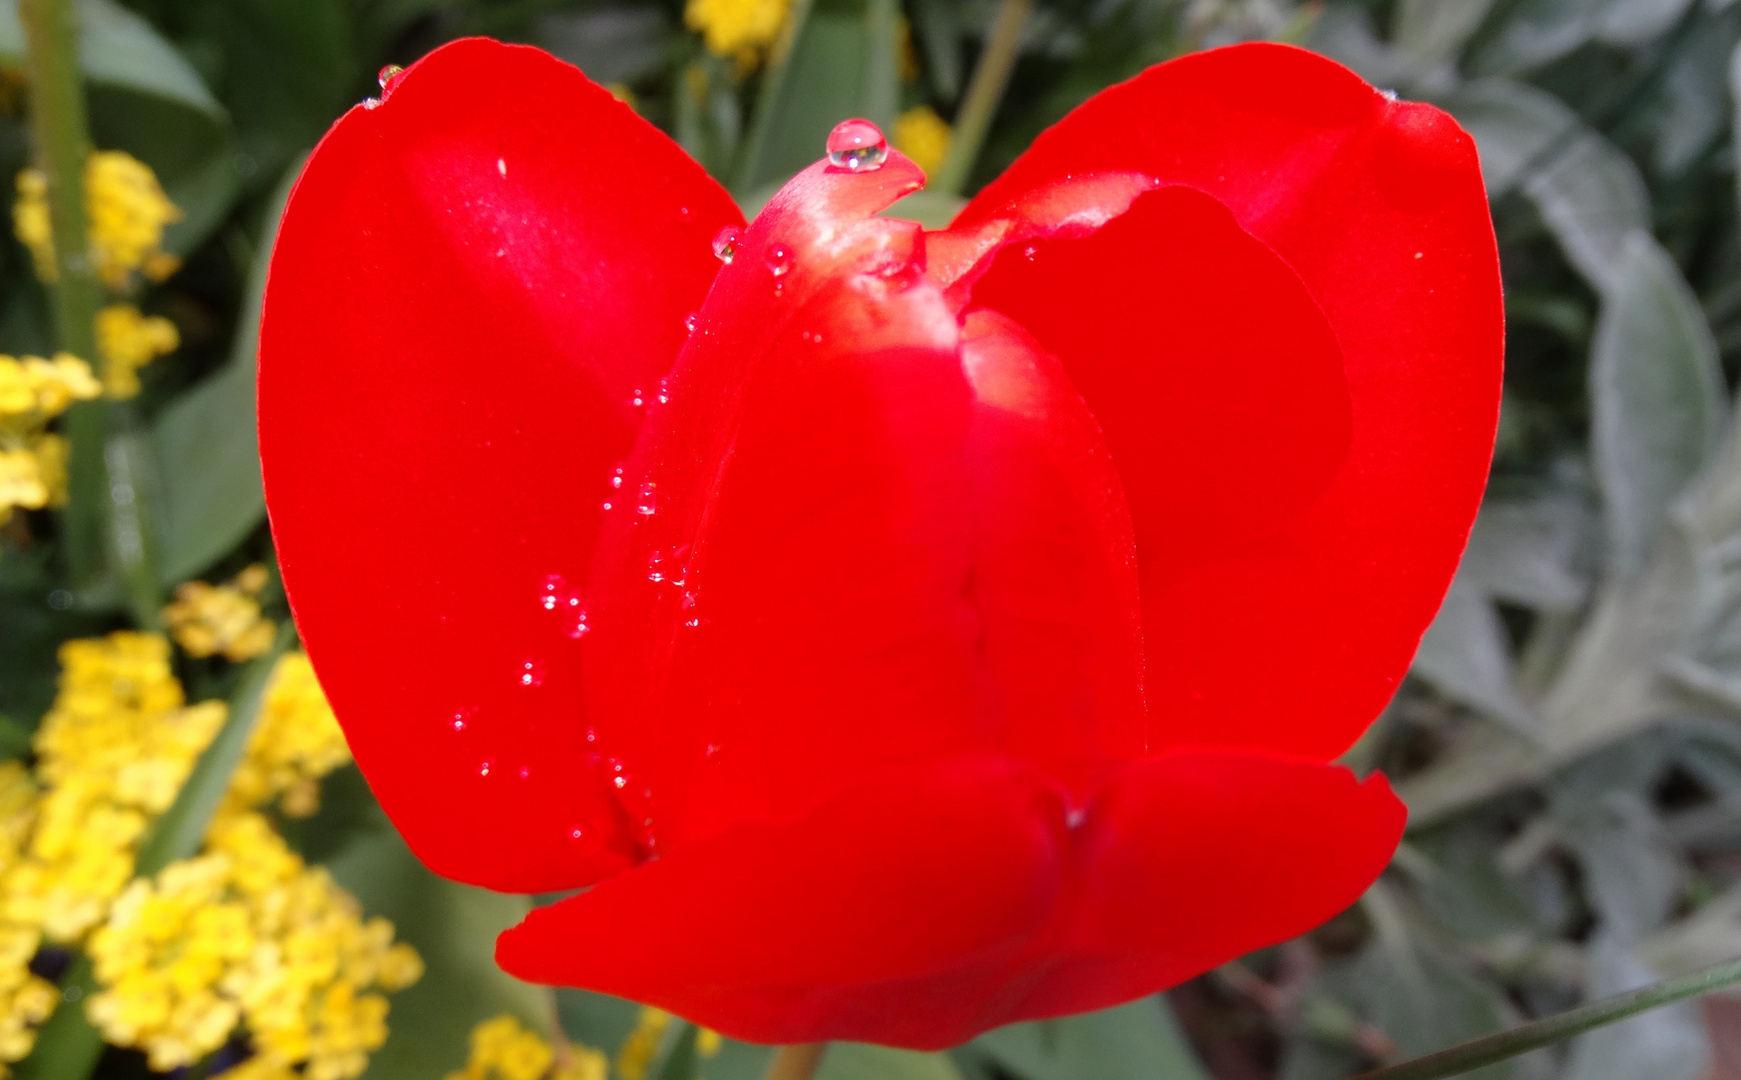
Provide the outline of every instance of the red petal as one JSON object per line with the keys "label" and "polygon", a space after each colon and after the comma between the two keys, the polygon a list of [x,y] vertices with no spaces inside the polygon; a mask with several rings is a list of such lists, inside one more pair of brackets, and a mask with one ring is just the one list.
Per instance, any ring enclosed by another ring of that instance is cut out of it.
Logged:
{"label": "red petal", "polygon": [[272,267],[261,338],[260,425],[268,502],[290,598],[318,673],[376,794],[417,853],[441,874],[522,892],[579,885],[623,864],[631,850],[603,781],[587,758],[579,653],[564,595],[541,607],[549,574],[578,585],[586,576],[611,466],[630,451],[642,412],[628,403],[669,368],[717,269],[709,241],[720,226],[742,220],[728,196],[670,141],[575,69],[536,50],[468,39],[441,48],[407,71],[378,109],[353,108],[315,150],[287,208]]}
{"label": "red petal", "polygon": [[1148,752],[1148,718],[1143,699],[1143,650],[1135,542],[1122,486],[1102,432],[1060,363],[1012,321],[983,309],[967,316],[961,362],[976,395],[975,417],[968,441],[976,542],[970,589],[981,622],[980,641],[1003,731],[999,745],[1062,780],[1083,798],[1110,769]]}
{"label": "red petal", "polygon": [[533,915],[499,939],[497,959],[507,971],[527,980],[579,986],[650,1002],[735,1037],[762,1042],[852,1039],[923,1048],[949,1047],[1000,1023],[1096,1008],[1157,991],[1240,954],[1303,932],[1350,904],[1383,868],[1401,833],[1405,813],[1381,777],[1359,783],[1343,768],[1247,756],[1189,752],[1131,765],[1113,779],[1081,820],[1069,813],[1055,785],[1030,767],[986,758],[961,758],[888,774],[849,791],[793,822],[741,822],[706,843],[643,866]]}
{"label": "red petal", "polygon": [[875,174],[837,174],[818,165],[795,181],[804,197],[778,200],[748,231],[701,314],[697,329],[629,466],[631,485],[651,496],[644,513],[624,512],[608,526],[588,588],[597,626],[589,640],[589,704],[602,720],[599,742],[624,763],[628,785],[649,801],[660,852],[669,853],[744,816],[791,817],[874,770],[970,749],[982,736],[974,616],[965,594],[971,543],[964,447],[972,400],[957,355],[958,325],[936,289],[918,275],[917,227],[868,216],[905,187],[906,161],[893,156]]}
{"label": "red petal", "polygon": [[[1332,61],[1290,47],[1256,44],[1211,51],[1164,64],[1096,97],[1055,126],[962,212],[963,228],[997,217],[1002,206],[1075,173],[1134,171],[1203,190],[1226,204],[1240,224],[1285,259],[1324,313],[1341,348],[1352,407],[1351,449],[1330,487],[1263,552],[1216,551],[1179,568],[1163,590],[1144,580],[1151,709],[1176,740],[1215,745],[1255,745],[1328,758],[1348,746],[1392,693],[1449,582],[1482,490],[1497,415],[1502,347],[1502,315],[1496,252],[1473,144],[1448,116],[1426,105],[1391,102]],[[1111,264],[1069,297],[1115,286],[1122,269]],[[1163,342],[1175,331],[1145,308],[1133,311]],[[1250,401],[1244,394],[1218,403],[1216,416]],[[1244,308],[1246,319],[1271,318],[1256,299]],[[1230,293],[1244,288],[1236,279],[1220,283]],[[1144,498],[1127,474],[1132,501]]]}
{"label": "red petal", "polygon": [[1090,809],[1075,848],[1075,865],[1083,885],[1063,932],[1050,943],[1024,996],[1010,1005],[1005,1021],[1055,1016],[1102,1008],[1177,984],[1225,961],[1309,931],[1353,903],[1387,865],[1406,825],[1406,810],[1379,773],[1359,782],[1344,768],[1244,754],[1186,750],[1130,765],[1105,786]]}
{"label": "red petal", "polygon": [[1056,910],[1065,841],[1061,795],[1035,769],[991,758],[958,758],[925,768],[891,772],[788,823],[745,820],[701,846],[648,863],[556,905],[535,911],[498,941],[497,960],[507,972],[531,981],[576,985],[661,1006],[733,1037],[779,1043],[842,1038],[924,1047],[948,1046],[998,1022],[987,1018],[990,991]]}

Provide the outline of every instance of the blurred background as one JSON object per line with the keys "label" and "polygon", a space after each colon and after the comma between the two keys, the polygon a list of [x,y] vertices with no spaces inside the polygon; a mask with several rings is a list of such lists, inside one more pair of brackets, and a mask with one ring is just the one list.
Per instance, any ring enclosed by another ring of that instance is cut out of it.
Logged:
{"label": "blurred background", "polygon": [[[16,0],[0,0],[0,175],[16,178],[13,235],[0,248],[0,695],[0,1064],[32,1077],[428,1078],[737,1080],[761,1074],[768,1054],[623,1001],[519,985],[494,970],[490,943],[532,903],[435,880],[410,857],[369,796],[291,639],[263,515],[253,432],[254,335],[265,262],[288,181],[328,124],[434,45],[473,33],[537,44],[574,63],[675,138],[754,212],[847,115],[874,119],[934,177],[901,211],[937,225],[1046,127],[1095,91],[1175,55],[1245,39],[1287,40],[1341,60],[1377,86],[1448,109],[1477,139],[1502,251],[1508,325],[1504,408],[1490,490],[1463,567],[1401,693],[1346,761],[1390,774],[1410,808],[1409,833],[1391,868],[1358,905],[1319,930],[1148,1000],[1094,1015],[1000,1030],[946,1055],[836,1045],[822,1065],[825,1080],[1334,1080],[1741,953],[1741,434],[1732,428],[1730,389],[1741,367],[1741,271],[1735,101],[1741,90],[1741,3],[1713,0],[344,0],[78,0],[79,68],[94,149],[84,177],[93,266],[78,291],[45,286],[58,272],[31,126],[43,102]],[[1665,1008],[1478,1074],[1484,1080],[1694,1080],[1741,1077],[1741,997]],[[54,331],[67,303],[95,334],[82,344]]]}

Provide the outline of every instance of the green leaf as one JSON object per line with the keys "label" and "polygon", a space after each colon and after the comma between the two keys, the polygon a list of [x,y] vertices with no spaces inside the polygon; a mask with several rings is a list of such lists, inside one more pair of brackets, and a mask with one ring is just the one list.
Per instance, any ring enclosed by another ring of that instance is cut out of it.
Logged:
{"label": "green leaf", "polygon": [[1010,1025],[980,1036],[966,1048],[989,1056],[1002,1069],[1024,1080],[1205,1080],[1209,1076],[1198,1062],[1163,997],[1151,996],[1119,1007],[1058,1019]]}
{"label": "green leaf", "polygon": [[268,210],[265,229],[249,275],[247,298],[228,362],[217,372],[163,408],[150,429],[150,437],[161,480],[163,526],[159,541],[159,575],[166,588],[191,578],[230,551],[262,522],[265,510],[255,423],[255,371],[261,304],[279,219],[300,165],[292,166]]}
{"label": "green leaf", "polygon": [[1420,64],[1431,67],[1453,62],[1458,52],[1478,28],[1493,5],[1493,0],[1463,0],[1457,3],[1446,3],[1442,0],[1399,0],[1393,20],[1393,39],[1396,47],[1412,56]]}
{"label": "green leaf", "polygon": [[1447,106],[1476,139],[1483,175],[1492,196],[1519,189],[1534,202],[1571,263],[1600,290],[1613,279],[1627,236],[1649,226],[1648,192],[1636,168],[1624,154],[1587,126],[1571,109],[1547,92],[1500,78],[1467,83],[1448,99]]}
{"label": "green leaf", "polygon": [[814,1080],[961,1080],[960,1074],[947,1054],[921,1052],[859,1043],[838,1042],[829,1044]]}
{"label": "green leaf", "polygon": [[1489,597],[1465,576],[1452,584],[1438,613],[1422,640],[1411,669],[1444,693],[1478,709],[1533,740],[1540,724],[1533,709],[1519,696],[1513,685],[1513,666],[1505,629]]}
{"label": "green leaf", "polygon": [[818,0],[799,32],[785,70],[769,99],[761,103],[734,191],[743,195],[782,181],[823,156],[828,132],[841,120],[859,115],[889,130],[898,99],[899,81],[896,8],[892,0]]}
{"label": "green leaf", "polygon": [[[80,65],[90,82],[157,96],[201,112],[222,123],[226,112],[178,50],[161,36],[144,19],[111,0],[77,0],[77,11],[80,22]],[[0,64],[21,65],[27,48],[16,0],[0,0]]]}
{"label": "green leaf", "polygon": [[1644,232],[1632,232],[1623,243],[1596,330],[1591,360],[1592,454],[1603,499],[1610,571],[1622,577],[1637,572],[1666,518],[1669,505],[1709,460],[1722,436],[1726,410],[1723,381],[1715,344],[1697,301],[1671,258]]}

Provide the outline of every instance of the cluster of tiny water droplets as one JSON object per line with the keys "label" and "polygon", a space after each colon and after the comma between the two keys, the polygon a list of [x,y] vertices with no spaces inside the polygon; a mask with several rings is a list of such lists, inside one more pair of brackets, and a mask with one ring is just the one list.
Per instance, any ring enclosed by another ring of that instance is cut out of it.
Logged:
{"label": "cluster of tiny water droplets", "polygon": [[635,509],[637,514],[647,518],[657,513],[657,485],[654,481],[648,480],[640,484]]}
{"label": "cluster of tiny water droplets", "polygon": [[544,580],[539,590],[538,603],[541,608],[558,616],[562,630],[568,637],[578,640],[590,632],[587,613],[579,591],[571,587],[560,574],[549,574]]}
{"label": "cluster of tiny water droplets", "polygon": [[874,124],[864,119],[850,119],[840,123],[830,132],[826,143],[827,155],[831,166],[854,172],[874,171],[883,165],[888,155],[888,145],[882,131]]}

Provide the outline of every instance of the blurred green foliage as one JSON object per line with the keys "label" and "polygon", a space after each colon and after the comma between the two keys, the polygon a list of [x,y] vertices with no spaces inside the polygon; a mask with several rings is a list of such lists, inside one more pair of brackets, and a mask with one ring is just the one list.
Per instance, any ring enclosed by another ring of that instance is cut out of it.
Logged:
{"label": "blurred green foliage", "polygon": [[[1508,318],[1505,404],[1490,493],[1463,568],[1401,694],[1347,761],[1390,773],[1411,808],[1410,836],[1392,868],[1358,907],[1319,931],[1154,999],[1100,1014],[997,1031],[947,1056],[837,1046],[823,1062],[825,1079],[1195,1080],[1207,1076],[1334,1080],[1381,1060],[1412,1056],[1741,951],[1741,447],[1728,400],[1741,363],[1741,228],[1737,228],[1736,91],[1741,88],[1741,4],[1720,0],[1042,0],[1021,29],[1013,74],[970,161],[968,192],[1001,170],[1041,130],[1095,91],[1181,52],[1259,36],[1296,41],[1346,62],[1379,86],[1448,108],[1477,138],[1501,244]],[[888,123],[917,105],[957,118],[999,7],[990,0],[797,0],[786,40],[759,64],[709,54],[674,0],[80,0],[93,140],[146,160],[186,215],[166,241],[185,268],[137,300],[179,325],[183,348],[148,367],[138,408],[152,458],[164,588],[198,575],[216,580],[270,554],[252,442],[253,334],[276,215],[298,163],[338,113],[375,91],[375,71],[466,33],[538,43],[626,93],[752,208],[819,151],[829,126],[854,113]],[[520,988],[489,964],[490,938],[527,904],[436,881],[413,862],[353,771],[332,781],[323,813],[287,833],[424,953],[430,976],[394,1002],[391,1039],[368,1074],[385,1080],[438,1075],[463,1063],[466,1030],[498,1011],[613,1051],[637,1024],[634,1006],[588,994]],[[18,756],[53,695],[57,643],[127,623],[116,588],[68,577],[53,513],[19,515],[0,540],[0,752]],[[1686,1003],[1478,1073],[1486,1080],[1693,1080],[1706,1074],[1733,1013]],[[48,307],[23,248],[0,242],[0,350],[51,352]],[[0,177],[16,174],[31,151],[20,77],[0,79]],[[768,1051],[732,1043],[698,1065],[709,1080],[759,1076]],[[655,1076],[692,1075],[694,1034],[679,1023],[666,1032]],[[26,47],[13,2],[0,2],[0,68],[15,73]],[[189,661],[181,672],[193,699],[231,692],[235,673]],[[139,1060],[111,1050],[100,1075],[139,1075]],[[953,203],[934,196],[913,213],[946,220]]]}

